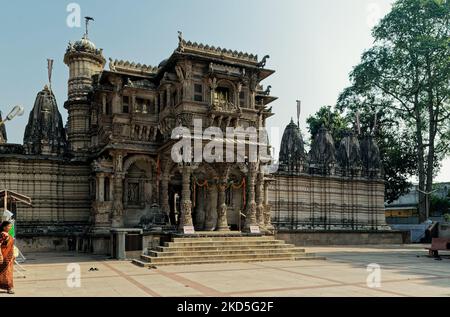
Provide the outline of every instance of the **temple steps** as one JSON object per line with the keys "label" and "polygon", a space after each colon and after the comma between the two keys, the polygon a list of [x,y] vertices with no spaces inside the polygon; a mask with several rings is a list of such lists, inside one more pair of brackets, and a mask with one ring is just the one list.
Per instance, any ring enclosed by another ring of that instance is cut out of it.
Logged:
{"label": "temple steps", "polygon": [[[227,245],[223,246],[204,246],[172,247],[161,246],[153,248],[152,252],[153,251],[158,252],[183,252],[206,251],[225,251],[232,250],[230,251],[237,250],[256,250],[273,249],[274,246],[270,244],[265,244],[261,245],[254,243],[256,244],[245,244],[239,245],[239,249],[234,246]],[[280,250],[285,249],[289,249],[293,246],[286,244],[278,244],[276,247]]]}
{"label": "temple steps", "polygon": [[281,240],[277,240],[272,236],[211,236],[207,237],[174,237],[171,242],[164,243],[164,246],[159,246],[148,250],[146,255],[141,255],[140,259],[133,260],[134,264],[144,267],[166,265],[178,265],[216,263],[247,262],[274,261],[324,259],[323,257],[317,257],[313,254],[304,252],[306,250],[287,243]]}

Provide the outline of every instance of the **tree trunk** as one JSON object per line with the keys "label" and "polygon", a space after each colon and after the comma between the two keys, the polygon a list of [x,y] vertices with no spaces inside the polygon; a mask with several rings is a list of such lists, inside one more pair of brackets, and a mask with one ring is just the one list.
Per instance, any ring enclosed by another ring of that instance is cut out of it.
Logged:
{"label": "tree trunk", "polygon": [[[429,126],[429,147],[427,160],[426,181],[426,191],[429,196],[426,202],[426,210],[430,210],[431,193],[433,186],[434,167],[435,159],[435,145],[437,130],[439,109],[439,105],[436,105],[436,110],[434,107],[434,96],[431,85],[428,85],[427,91],[428,97],[428,104]],[[428,57],[427,59],[427,76],[429,81],[433,80],[432,79],[432,74]]]}
{"label": "tree trunk", "polygon": [[415,115],[417,146],[417,154],[418,158],[417,163],[418,163],[419,193],[419,199],[418,203],[419,213],[419,222],[422,222],[426,220],[426,201],[424,192],[425,190],[426,175],[424,157],[425,159],[424,148],[422,130],[422,122],[421,115],[419,107],[419,98],[417,93],[415,96],[415,104],[414,111]]}

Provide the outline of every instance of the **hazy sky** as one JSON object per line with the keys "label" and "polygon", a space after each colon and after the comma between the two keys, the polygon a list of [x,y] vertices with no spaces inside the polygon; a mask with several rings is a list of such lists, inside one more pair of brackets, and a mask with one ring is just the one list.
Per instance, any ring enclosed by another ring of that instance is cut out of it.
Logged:
{"label": "hazy sky", "polygon": [[[26,115],[9,123],[7,127],[9,143],[22,143],[24,128],[37,93],[47,82],[46,58],[54,58],[53,88],[64,120],[68,117],[63,105],[66,98],[68,71],[62,60],[68,42],[78,40],[83,34],[83,28],[72,28],[67,25],[67,4],[79,3],[82,16],[93,16],[95,20],[90,31],[90,39],[100,48],[104,48],[104,56],[155,65],[171,54],[178,44],[177,31],[182,29],[185,39],[203,43],[257,54],[261,57],[267,54],[271,56],[266,67],[274,69],[276,73],[265,81],[264,85],[272,85],[272,94],[280,98],[273,104],[273,110],[276,114],[268,123],[281,129],[296,115],[295,101],[301,98],[303,106],[301,124],[302,132],[306,133],[305,119],[323,105],[334,105],[338,95],[348,84],[348,75],[354,65],[358,64],[362,52],[371,46],[373,40],[370,32],[375,20],[389,11],[392,0],[228,0],[224,1],[208,0],[135,0],[124,1],[100,0],[78,1],[44,0],[37,1],[17,0],[2,3],[0,14],[1,43],[0,48],[0,108],[5,114],[13,104],[23,104],[26,109]],[[446,159],[438,181],[450,181],[450,159]],[[278,141],[274,140],[274,146],[279,149]]]}

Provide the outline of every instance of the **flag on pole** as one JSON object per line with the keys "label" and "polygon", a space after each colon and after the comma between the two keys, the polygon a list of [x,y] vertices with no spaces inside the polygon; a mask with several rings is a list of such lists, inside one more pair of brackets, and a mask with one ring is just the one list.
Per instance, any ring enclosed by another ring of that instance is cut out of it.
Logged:
{"label": "flag on pole", "polygon": [[301,101],[299,100],[297,100],[297,121],[299,126],[299,120],[301,112]]}
{"label": "flag on pole", "polygon": [[53,66],[54,60],[52,59],[47,59],[48,63],[48,76],[50,89],[51,91],[51,83]]}

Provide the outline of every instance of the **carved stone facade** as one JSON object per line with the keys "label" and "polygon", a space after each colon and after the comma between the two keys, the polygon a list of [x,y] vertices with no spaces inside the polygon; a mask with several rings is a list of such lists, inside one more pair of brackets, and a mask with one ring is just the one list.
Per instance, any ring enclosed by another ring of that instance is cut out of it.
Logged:
{"label": "carved stone facade", "polygon": [[[289,197],[301,191],[298,210],[306,222],[327,224],[337,210],[333,207],[340,198],[339,213],[346,214],[353,210],[367,213],[367,218],[351,215],[366,223],[374,217],[382,225],[381,215],[383,184],[379,177],[379,161],[376,144],[369,138],[364,140],[359,154],[354,152],[355,140],[351,137],[341,145],[336,161],[333,141],[326,129],[321,129],[315,140],[308,161],[298,127],[291,122],[283,139],[280,173],[274,178],[266,173],[262,162],[222,163],[174,163],[171,158],[172,131],[181,125],[194,131],[194,120],[202,120],[204,128],[211,126],[222,128],[265,128],[266,119],[274,115],[268,105],[277,98],[270,95],[270,85],[265,88],[260,83],[275,72],[265,68],[268,56],[259,61],[255,55],[185,41],[180,33],[178,48],[156,67],[110,59],[109,69],[105,69],[106,62],[101,49],[97,49],[87,36],[68,46],[64,59],[69,71],[68,96],[64,106],[68,112],[68,122],[64,130],[53,92],[47,87],[39,93],[29,119],[23,145],[0,145],[0,176],[9,190],[16,190],[33,198],[33,207],[21,209],[17,215],[17,226],[31,234],[44,233],[48,235],[64,232],[68,235],[103,237],[115,228],[139,228],[177,231],[193,225],[197,231],[249,230],[253,225],[271,233],[273,228],[271,215],[284,215],[274,219],[274,224],[280,226],[286,217],[291,217],[292,203]],[[346,178],[336,174],[337,162],[343,166],[370,171],[370,178]],[[210,140],[206,138],[199,141],[204,148]],[[6,132],[0,130],[0,135],[6,138]]]}
{"label": "carved stone facade", "polygon": [[[181,37],[178,47],[171,56],[155,67],[132,62],[110,59],[109,69],[105,69],[106,61],[101,50],[85,34],[82,39],[68,45],[64,59],[68,69],[68,96],[64,106],[68,112],[68,122],[64,129],[53,92],[46,86],[38,95],[25,132],[24,145],[5,145],[0,148],[0,177],[6,180],[9,189],[17,190],[32,197],[38,204],[17,214],[18,225],[24,228],[34,228],[35,232],[62,232],[75,221],[81,226],[70,234],[105,235],[113,228],[146,228],[159,227],[165,230],[182,230],[187,226],[192,226],[201,231],[249,230],[250,225],[260,225],[263,229],[270,219],[267,215],[267,179],[260,172],[260,163],[243,163],[239,166],[225,163],[177,164],[171,160],[172,130],[181,125],[193,130],[194,119],[202,120],[204,128],[216,126],[224,130],[228,127],[263,127],[267,118],[273,115],[266,105],[275,100],[260,83],[275,72],[265,68],[268,56],[261,63],[255,55],[217,48],[186,41]],[[49,202],[53,206],[47,210],[40,201]],[[210,141],[200,140],[204,146]]]}

